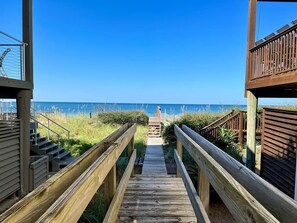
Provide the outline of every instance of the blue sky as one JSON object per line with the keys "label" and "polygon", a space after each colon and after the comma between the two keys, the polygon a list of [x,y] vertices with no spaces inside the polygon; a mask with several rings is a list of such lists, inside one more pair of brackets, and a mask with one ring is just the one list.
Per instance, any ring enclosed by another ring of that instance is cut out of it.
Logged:
{"label": "blue sky", "polygon": [[[247,0],[226,0],[222,1],[212,0],[205,1],[189,0],[125,0],[111,0],[107,1],[95,0],[34,0],[34,76],[35,80],[34,100],[39,101],[119,102],[166,103],[204,103],[245,104],[244,92],[245,60],[247,29]],[[258,16],[257,38],[263,37],[297,18],[297,3],[258,3]],[[3,2],[4,9],[0,15],[0,30],[21,39],[21,0],[12,0]],[[276,100],[275,102],[289,103],[293,100]]]}

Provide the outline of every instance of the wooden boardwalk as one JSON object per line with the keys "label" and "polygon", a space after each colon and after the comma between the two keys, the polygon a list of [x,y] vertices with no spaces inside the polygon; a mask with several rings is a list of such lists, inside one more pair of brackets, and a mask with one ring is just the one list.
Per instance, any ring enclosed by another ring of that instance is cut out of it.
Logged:
{"label": "wooden boardwalk", "polygon": [[164,156],[163,152],[163,148],[162,146],[163,142],[162,138],[148,138],[146,152],[142,171],[142,175],[167,175],[167,173]]}
{"label": "wooden boardwalk", "polygon": [[167,174],[162,144],[163,143],[162,138],[149,138],[146,151],[142,173],[142,175],[134,175],[129,181],[124,197],[118,216],[118,222],[197,222],[192,206],[181,178],[176,178],[175,176],[171,176]]}

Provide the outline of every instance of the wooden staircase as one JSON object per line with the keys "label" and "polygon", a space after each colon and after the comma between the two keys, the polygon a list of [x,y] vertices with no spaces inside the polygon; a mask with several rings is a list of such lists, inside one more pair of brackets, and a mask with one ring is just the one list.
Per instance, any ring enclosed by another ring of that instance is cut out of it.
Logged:
{"label": "wooden staircase", "polygon": [[155,117],[150,117],[149,120],[149,124],[148,137],[151,138],[160,138],[161,136],[161,120],[160,122],[159,118]]}
{"label": "wooden staircase", "polygon": [[160,138],[161,136],[161,108],[158,106],[155,113],[154,117],[150,117],[149,120],[149,124],[148,137],[151,138]]}
{"label": "wooden staircase", "polygon": [[[239,143],[242,147],[243,146],[244,140],[247,134],[247,118],[246,111],[235,111],[233,110],[224,116],[205,127],[200,131],[200,134],[204,137],[209,140],[217,140],[220,136],[221,127],[229,130],[233,132],[234,136],[234,141]],[[256,137],[259,141],[261,139],[262,129],[262,116],[261,112],[257,112],[256,131]]]}
{"label": "wooden staircase", "polygon": [[47,155],[49,158],[49,168],[51,172],[57,172],[61,169],[66,166],[74,160],[75,160],[75,157],[72,157],[70,152],[65,150],[66,149],[62,148],[57,144],[53,142],[49,139],[46,137],[41,136],[37,129],[38,129],[38,125],[34,123],[31,124],[30,134],[31,148],[31,152],[36,154],[39,155]]}

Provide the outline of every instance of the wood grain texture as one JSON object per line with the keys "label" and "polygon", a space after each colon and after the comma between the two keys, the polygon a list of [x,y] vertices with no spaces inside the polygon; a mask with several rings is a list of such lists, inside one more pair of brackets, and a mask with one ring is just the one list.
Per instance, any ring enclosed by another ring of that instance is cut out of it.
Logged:
{"label": "wood grain texture", "polygon": [[204,171],[209,181],[221,198],[235,219],[239,222],[280,222],[271,214],[241,185],[220,165],[199,145],[186,134],[177,126],[175,124],[175,133],[177,137],[182,143],[185,148],[196,162],[200,168]]}
{"label": "wood grain texture", "polygon": [[192,206],[181,178],[168,177],[167,175],[158,175],[154,176],[140,175],[136,175],[129,181],[118,216],[118,222],[191,222],[197,222]]}

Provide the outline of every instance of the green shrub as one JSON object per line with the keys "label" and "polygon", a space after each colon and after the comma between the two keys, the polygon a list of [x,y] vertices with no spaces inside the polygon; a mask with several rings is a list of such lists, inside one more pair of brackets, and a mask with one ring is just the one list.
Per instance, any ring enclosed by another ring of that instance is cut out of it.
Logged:
{"label": "green shrub", "polygon": [[121,125],[127,123],[136,123],[142,125],[147,125],[149,117],[146,115],[144,111],[113,111],[111,112],[106,112],[98,113],[98,115],[97,116],[99,121],[100,121],[104,124],[117,124]]}
{"label": "green shrub", "polygon": [[225,128],[221,128],[220,131],[219,137],[218,139],[214,141],[214,144],[235,159],[240,162],[242,162],[242,156],[240,147],[237,143],[233,142],[235,141],[235,133],[230,130]]}
{"label": "green shrub", "polygon": [[197,113],[187,113],[180,116],[175,122],[171,123],[164,128],[163,133],[163,137],[166,143],[172,144],[176,142],[176,138],[174,132],[174,124],[177,124],[180,128],[183,124],[187,126],[196,132],[198,132],[204,127],[208,125],[219,118],[225,114],[223,113],[217,113],[203,112],[199,112]]}

